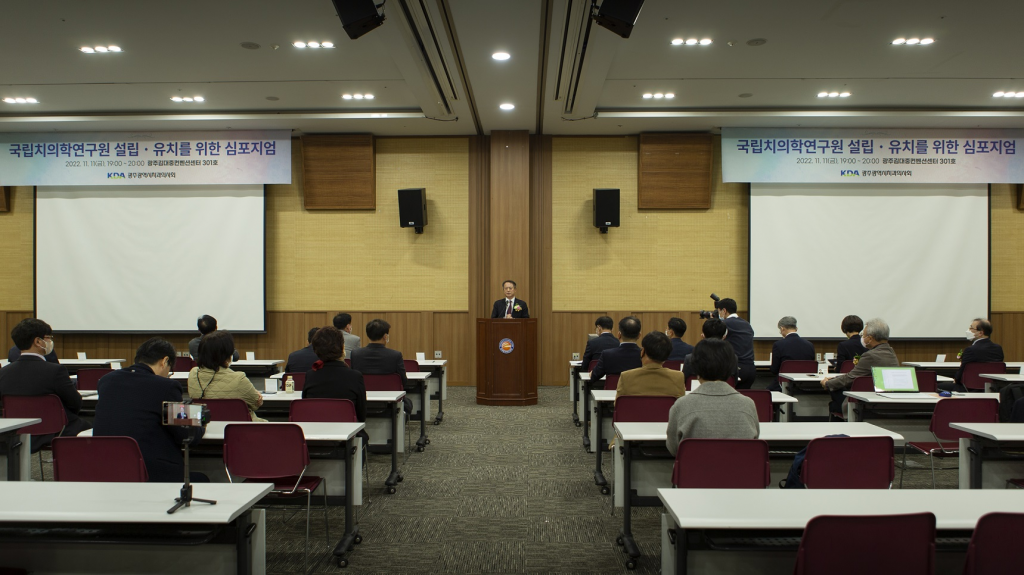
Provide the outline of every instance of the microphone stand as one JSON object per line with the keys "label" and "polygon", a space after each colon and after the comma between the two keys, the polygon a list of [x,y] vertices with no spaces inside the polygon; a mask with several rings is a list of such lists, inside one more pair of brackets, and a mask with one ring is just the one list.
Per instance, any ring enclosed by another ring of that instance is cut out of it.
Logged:
{"label": "microphone stand", "polygon": [[214,505],[218,502],[212,500],[193,498],[192,493],[192,485],[190,481],[189,460],[189,445],[194,440],[195,434],[194,427],[188,427],[187,436],[183,443],[184,455],[184,483],[180,491],[180,496],[175,498],[176,504],[166,512],[172,514],[181,508],[190,506],[193,501]]}

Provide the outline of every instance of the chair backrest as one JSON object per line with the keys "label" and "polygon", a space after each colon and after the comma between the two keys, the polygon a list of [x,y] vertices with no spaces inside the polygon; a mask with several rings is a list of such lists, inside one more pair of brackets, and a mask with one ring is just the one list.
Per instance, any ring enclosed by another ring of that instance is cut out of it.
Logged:
{"label": "chair backrest", "polygon": [[853,383],[851,384],[850,391],[855,392],[871,392],[875,390],[872,376],[861,376],[854,379]]}
{"label": "chair backrest", "polygon": [[759,422],[772,422],[774,415],[774,409],[772,401],[772,392],[767,390],[758,390],[745,389],[741,390],[736,390],[741,394],[750,398],[754,401],[757,411]]}
{"label": "chair backrest", "polygon": [[604,390],[616,390],[618,382],[620,378],[620,374],[609,374],[605,376],[605,381]]}
{"label": "chair backrest", "polygon": [[52,443],[54,480],[76,482],[148,482],[148,472],[140,449],[135,439],[124,436],[102,436],[100,437],[56,437]]}
{"label": "chair backrest", "polygon": [[894,446],[892,438],[885,436],[875,437],[825,437],[813,439],[808,445],[801,472],[801,480],[808,488],[819,489],[888,489],[894,477]]}
{"label": "chair backrest", "polygon": [[1020,533],[1024,532],[1024,513],[996,513],[988,513],[980,518],[972,535],[968,549],[964,575],[993,575],[1017,572],[1024,561],[1024,546],[1020,546]]}
{"label": "chair backrest", "polygon": [[351,359],[349,358],[345,358],[343,361],[345,362],[347,366],[351,368],[352,364]]}
{"label": "chair backrest", "polygon": [[305,372],[287,372],[283,374],[281,381],[282,385],[286,381],[289,376],[293,378],[294,390],[296,391],[300,391],[303,389],[305,380]]}
{"label": "chair backrest", "polygon": [[[817,373],[818,369],[818,362],[811,360],[786,360],[781,362],[780,366],[779,373]],[[779,383],[783,381],[781,377],[779,377]]]}
{"label": "chair backrest", "polygon": [[595,368],[599,361],[599,359],[592,359],[589,365],[587,370],[588,372],[592,372],[594,368]]}
{"label": "chair backrest", "polygon": [[224,398],[222,399],[205,399],[193,402],[196,404],[205,404],[209,409],[211,421],[231,422],[246,421],[253,421],[247,405],[243,400],[235,398]]}
{"label": "chair backrest", "polygon": [[938,440],[947,441],[955,441],[962,438],[970,438],[971,434],[963,431],[951,428],[949,423],[998,423],[998,400],[986,398],[943,398],[936,403],[929,429]]}
{"label": "chair backrest", "polygon": [[408,359],[403,359],[404,370],[408,373],[414,373],[420,371],[418,362],[416,360]]}
{"label": "chair backrest", "polygon": [[684,439],[680,442],[673,470],[672,480],[675,487],[686,488],[739,488],[760,489],[767,488],[770,483],[769,451],[767,442],[759,439]]}
{"label": "chair backrest", "polygon": [[855,366],[853,360],[844,360],[840,367],[839,371],[841,374],[851,372]]}
{"label": "chair backrest", "polygon": [[918,384],[918,388],[920,392],[927,392],[931,393],[937,391],[937,374],[935,371],[925,370],[916,370],[916,376]]}
{"label": "chair backrest", "polygon": [[1006,374],[1006,363],[998,362],[990,363],[969,363],[965,365],[962,377],[961,382],[968,390],[984,390],[985,380],[978,375],[983,373],[990,374]]}
{"label": "chair backrest", "polygon": [[363,374],[365,389],[368,391],[402,391],[403,389],[400,376],[397,374],[377,375]]}
{"label": "chair backrest", "polygon": [[613,422],[667,422],[669,411],[678,398],[667,396],[637,396],[624,396],[617,398],[613,415]]}
{"label": "chair backrest", "polygon": [[306,443],[301,427],[292,423],[252,423],[228,425],[224,427],[223,460],[230,476],[238,476],[253,480],[298,476],[303,473],[310,460]]}
{"label": "chair backrest", "polygon": [[40,423],[20,429],[19,433],[34,435],[41,435],[60,434],[67,424],[67,414],[59,397],[51,394],[39,396],[26,396],[4,395],[1,400],[4,407],[4,418],[38,418],[42,420]]}
{"label": "chair backrest", "polygon": [[663,362],[662,367],[668,369],[675,371],[681,371],[682,365],[682,361],[676,360],[667,360]]}
{"label": "chair backrest", "polygon": [[113,371],[111,368],[88,368],[77,370],[77,388],[80,390],[97,390],[97,385],[100,378]]}
{"label": "chair backrest", "polygon": [[319,398],[311,398],[291,401],[289,413],[289,421],[294,422],[357,422],[357,416],[353,402],[347,399]]}
{"label": "chair backrest", "polygon": [[187,372],[197,365],[195,361],[189,356],[180,356],[175,358],[173,369],[174,372]]}
{"label": "chair backrest", "polygon": [[[934,569],[936,519],[933,514],[927,512],[917,514],[878,516],[818,516],[811,519],[805,528],[797,554],[794,575],[812,575],[824,573],[831,575],[861,575],[868,572],[877,575],[897,574],[902,575],[933,575]],[[843,548],[855,551],[837,556],[837,541],[843,541]]]}

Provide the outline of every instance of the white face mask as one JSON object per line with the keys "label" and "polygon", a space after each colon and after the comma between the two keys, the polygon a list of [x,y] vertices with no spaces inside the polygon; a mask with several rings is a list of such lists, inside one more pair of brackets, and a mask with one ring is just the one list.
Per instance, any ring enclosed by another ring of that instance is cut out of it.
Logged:
{"label": "white face mask", "polygon": [[975,339],[975,335],[971,330],[967,330],[966,333],[966,338],[968,341],[972,341]]}
{"label": "white face mask", "polygon": [[44,348],[45,352],[44,355],[47,355],[53,352],[54,344],[52,340],[45,340],[44,338]]}
{"label": "white face mask", "polygon": [[866,348],[868,347],[866,342],[863,336],[861,336],[860,341],[862,346]]}

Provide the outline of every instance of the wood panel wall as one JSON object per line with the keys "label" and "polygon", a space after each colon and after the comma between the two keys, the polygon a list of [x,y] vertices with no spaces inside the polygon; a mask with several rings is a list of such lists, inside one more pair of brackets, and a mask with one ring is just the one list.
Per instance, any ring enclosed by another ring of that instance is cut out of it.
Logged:
{"label": "wood panel wall", "polygon": [[517,283],[517,296],[529,303],[532,290],[530,274],[530,139],[527,131],[493,131],[490,138],[490,205],[489,236],[490,284],[498,300],[503,281],[511,279]]}
{"label": "wood panel wall", "polygon": [[374,137],[369,134],[314,134],[302,136],[302,150],[304,185],[304,207],[308,210],[354,210],[375,209],[376,203]]}
{"label": "wood panel wall", "polygon": [[638,209],[711,209],[711,196],[714,136],[707,133],[646,133],[639,136]]}

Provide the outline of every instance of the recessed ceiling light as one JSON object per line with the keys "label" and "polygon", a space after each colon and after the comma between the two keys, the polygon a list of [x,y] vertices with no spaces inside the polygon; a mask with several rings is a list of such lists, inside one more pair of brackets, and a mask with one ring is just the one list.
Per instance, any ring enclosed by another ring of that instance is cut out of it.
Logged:
{"label": "recessed ceiling light", "polygon": [[674,93],[667,93],[663,96],[667,99],[671,99],[675,97]]}
{"label": "recessed ceiling light", "polygon": [[660,99],[664,97],[664,94],[662,93],[656,93],[652,96],[656,99]]}
{"label": "recessed ceiling light", "polygon": [[365,99],[370,100],[374,99],[374,95],[372,94],[365,94],[364,97]]}
{"label": "recessed ceiling light", "polygon": [[503,103],[498,107],[503,110],[508,111],[512,110],[515,108],[514,104],[508,103]]}
{"label": "recessed ceiling light", "polygon": [[849,92],[841,92],[839,95],[839,97],[844,98],[851,96],[851,93]]}
{"label": "recessed ceiling light", "polygon": [[676,38],[671,40],[671,44],[674,45],[680,45],[684,44],[684,39],[680,38]]}
{"label": "recessed ceiling light", "polygon": [[39,102],[34,98],[26,98],[26,102],[34,104]]}
{"label": "recessed ceiling light", "polygon": [[16,100],[13,98],[11,98],[7,97],[9,98],[5,98],[2,100],[6,103],[16,103]]}
{"label": "recessed ceiling light", "polygon": [[180,97],[176,96],[175,97],[171,97],[170,99],[175,102],[181,102],[184,100]]}
{"label": "recessed ceiling light", "polygon": [[96,51],[91,47],[82,47],[81,46],[80,51],[84,53],[93,53]]}
{"label": "recessed ceiling light", "polygon": [[892,44],[897,45],[901,45],[906,43],[906,39],[904,38],[897,38],[892,41]]}
{"label": "recessed ceiling light", "polygon": [[350,94],[344,94],[343,93],[342,98],[346,100],[350,100],[352,99],[352,95]]}
{"label": "recessed ceiling light", "polygon": [[916,38],[910,38],[906,40],[906,44],[909,45],[915,45],[920,43],[920,39]]}
{"label": "recessed ceiling light", "polygon": [[111,45],[107,47],[110,52],[120,52],[122,51],[120,47]]}
{"label": "recessed ceiling light", "polygon": [[828,97],[828,92],[820,92],[816,95],[820,98]]}
{"label": "recessed ceiling light", "polygon": [[321,47],[324,48],[331,49],[329,48],[334,48],[334,46],[333,42],[325,41],[326,42],[321,42]]}
{"label": "recessed ceiling light", "polygon": [[709,45],[713,43],[713,40],[709,38],[705,38],[700,40],[699,44],[702,45]]}
{"label": "recessed ceiling light", "polygon": [[649,99],[653,97],[653,94],[651,93],[644,93],[642,96],[642,98],[647,99]]}
{"label": "recessed ceiling light", "polygon": [[1003,97],[1004,93],[1003,91],[998,91],[993,94],[993,97]]}
{"label": "recessed ceiling light", "polygon": [[103,53],[108,52],[108,48],[104,46],[97,46],[93,49],[97,52],[99,52]]}
{"label": "recessed ceiling light", "polygon": [[191,97],[183,97],[183,100],[186,102],[192,102],[195,100]]}
{"label": "recessed ceiling light", "polygon": [[18,97],[20,98],[15,98],[16,103],[27,103],[27,99],[23,98]]}
{"label": "recessed ceiling light", "polygon": [[510,54],[506,52],[497,52],[492,54],[492,58],[495,60],[500,61],[510,60]]}
{"label": "recessed ceiling light", "polygon": [[699,42],[699,40],[695,38],[690,38],[685,41],[686,46],[687,45],[697,45]]}
{"label": "recessed ceiling light", "polygon": [[3,102],[10,104],[35,104],[39,102],[34,98],[28,98],[16,97],[18,98],[10,97],[3,98]]}
{"label": "recessed ceiling light", "polygon": [[297,48],[304,48],[307,46],[305,42],[299,41],[295,41],[297,42],[293,42],[293,46]]}
{"label": "recessed ceiling light", "polygon": [[358,94],[353,94],[353,98],[358,100],[363,99],[363,94],[356,93]]}
{"label": "recessed ceiling light", "polygon": [[200,96],[197,96],[193,98],[195,102],[204,102],[205,100],[205,98]]}
{"label": "recessed ceiling light", "polygon": [[320,48],[320,43],[316,41],[311,41],[307,43],[307,47],[312,48]]}
{"label": "recessed ceiling light", "polygon": [[832,98],[840,96],[838,92],[830,92],[828,95],[828,97]]}
{"label": "recessed ceiling light", "polygon": [[923,45],[927,45],[933,43],[934,43],[934,39],[930,38],[923,38],[925,39],[921,39],[920,44]]}
{"label": "recessed ceiling light", "polygon": [[1024,91],[1020,92],[1017,92],[1015,95],[1016,98],[1020,98],[1024,97]]}

